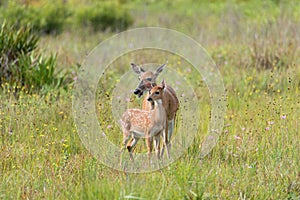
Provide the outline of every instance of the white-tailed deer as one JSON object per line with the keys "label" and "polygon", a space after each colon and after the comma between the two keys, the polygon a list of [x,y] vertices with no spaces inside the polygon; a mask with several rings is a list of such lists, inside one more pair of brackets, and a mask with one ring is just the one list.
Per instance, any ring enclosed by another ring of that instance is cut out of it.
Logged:
{"label": "white-tailed deer", "polygon": [[[133,161],[132,150],[142,136],[146,138],[147,147],[149,155],[152,151],[152,138],[154,138],[154,145],[156,154],[159,159],[160,157],[160,137],[162,134],[164,138],[168,138],[163,135],[164,131],[166,124],[166,118],[167,116],[165,108],[163,107],[163,103],[165,95],[165,91],[166,86],[164,81],[162,81],[161,85],[156,86],[151,89],[149,93],[148,101],[153,103],[153,108],[149,111],[138,109],[129,109],[124,112],[120,121],[121,123],[123,134],[123,145],[125,150],[127,148],[129,152],[131,158]],[[163,139],[164,145],[167,146],[167,140]],[[130,138],[134,140],[128,143]],[[168,158],[169,156],[169,152],[167,147]]]}
{"label": "white-tailed deer", "polygon": [[[138,74],[140,82],[137,87],[134,91],[134,94],[140,97],[145,93],[147,94],[143,100],[142,109],[148,111],[153,107],[153,103],[147,101],[149,95],[147,91],[150,91],[152,87],[156,86],[156,79],[158,76],[163,70],[166,65],[167,64],[164,64],[156,69],[156,71],[147,71],[131,62],[131,66],[134,72]],[[179,102],[176,93],[173,88],[168,85],[166,85],[165,93],[163,101],[163,105],[166,110],[167,115],[166,124],[166,130],[167,144],[169,145],[174,129],[174,125],[176,116],[176,112],[178,111],[179,107]],[[162,153],[163,155],[164,148],[162,149]]]}

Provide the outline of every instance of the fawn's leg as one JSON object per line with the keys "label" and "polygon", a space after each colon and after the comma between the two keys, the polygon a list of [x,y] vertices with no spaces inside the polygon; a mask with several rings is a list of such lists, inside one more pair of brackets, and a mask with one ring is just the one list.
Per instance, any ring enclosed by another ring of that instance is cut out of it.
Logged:
{"label": "fawn's leg", "polygon": [[129,140],[131,137],[130,138],[130,133],[128,132],[124,132],[123,135],[123,149],[124,151],[127,147],[127,144]]}
{"label": "fawn's leg", "polygon": [[[135,146],[139,140],[140,138],[139,137],[135,137],[133,136],[131,143],[132,144],[127,145],[127,149],[129,153],[131,159],[133,162],[133,157],[132,152]],[[134,136],[134,133],[133,134]]]}
{"label": "fawn's leg", "polygon": [[152,142],[153,144],[152,139],[152,137],[148,137],[147,139],[146,137],[146,141],[148,152],[148,159],[150,165],[152,151],[153,147]]}
{"label": "fawn's leg", "polygon": [[162,134],[156,134],[158,135],[154,136],[154,146],[156,154],[158,159],[160,159],[160,135]]}
{"label": "fawn's leg", "polygon": [[152,137],[150,137],[150,135],[148,131],[147,130],[145,135],[146,137],[146,142],[148,153],[149,165],[150,163],[152,150],[153,146],[152,145]]}

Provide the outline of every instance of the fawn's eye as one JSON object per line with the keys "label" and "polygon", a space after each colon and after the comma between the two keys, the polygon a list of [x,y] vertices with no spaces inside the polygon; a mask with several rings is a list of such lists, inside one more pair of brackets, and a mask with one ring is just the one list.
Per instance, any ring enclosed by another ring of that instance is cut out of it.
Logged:
{"label": "fawn's eye", "polygon": [[159,94],[159,91],[156,91],[155,94]]}
{"label": "fawn's eye", "polygon": [[152,81],[152,78],[148,78],[145,80]]}

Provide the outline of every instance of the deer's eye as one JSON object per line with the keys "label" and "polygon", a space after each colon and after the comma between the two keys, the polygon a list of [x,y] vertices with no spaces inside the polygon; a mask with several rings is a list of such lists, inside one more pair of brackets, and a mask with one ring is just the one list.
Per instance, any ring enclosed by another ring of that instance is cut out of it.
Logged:
{"label": "deer's eye", "polygon": [[155,94],[159,94],[159,91],[156,91]]}
{"label": "deer's eye", "polygon": [[152,81],[152,78],[148,78],[145,80]]}

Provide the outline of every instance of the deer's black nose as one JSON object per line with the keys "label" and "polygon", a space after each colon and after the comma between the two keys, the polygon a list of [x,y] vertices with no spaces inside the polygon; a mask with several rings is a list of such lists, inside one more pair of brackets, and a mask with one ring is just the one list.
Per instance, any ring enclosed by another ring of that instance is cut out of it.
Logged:
{"label": "deer's black nose", "polygon": [[152,101],[154,100],[150,97],[146,100],[148,101]]}
{"label": "deer's black nose", "polygon": [[136,95],[140,93],[142,91],[138,88],[134,90],[134,94]]}

